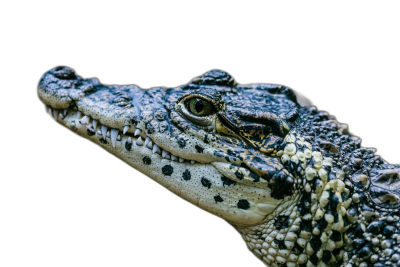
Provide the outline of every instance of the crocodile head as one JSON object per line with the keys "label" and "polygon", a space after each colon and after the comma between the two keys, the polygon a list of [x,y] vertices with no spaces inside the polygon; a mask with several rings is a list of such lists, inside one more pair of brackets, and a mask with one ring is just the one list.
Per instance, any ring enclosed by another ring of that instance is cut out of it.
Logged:
{"label": "crocodile head", "polygon": [[72,69],[65,67],[57,67],[44,74],[38,88],[38,94],[56,120],[68,128],[98,144],[180,196],[198,206],[235,224],[257,224],[284,202],[288,202],[293,191],[297,186],[294,178],[284,167],[276,155],[279,147],[297,116],[297,104],[295,94],[287,87],[268,84],[239,86],[228,73],[217,70],[212,70],[185,85],[172,88],[157,87],[145,90],[135,85],[123,86],[100,84],[97,79],[81,79]]}
{"label": "crocodile head", "polygon": [[250,250],[258,257],[271,266],[377,266],[400,266],[400,166],[389,164],[376,155],[374,149],[361,147],[361,140],[348,132],[346,125],[338,123],[333,116],[301,103],[299,96],[285,86],[269,84],[239,85],[227,72],[212,70],[184,85],[172,88],[158,87],[145,90],[135,85],[103,85],[96,79],[82,79],[71,68],[57,67],[44,74],[39,83],[38,94],[55,120],[80,135],[96,143],[178,195],[203,209],[228,221],[242,234]]}

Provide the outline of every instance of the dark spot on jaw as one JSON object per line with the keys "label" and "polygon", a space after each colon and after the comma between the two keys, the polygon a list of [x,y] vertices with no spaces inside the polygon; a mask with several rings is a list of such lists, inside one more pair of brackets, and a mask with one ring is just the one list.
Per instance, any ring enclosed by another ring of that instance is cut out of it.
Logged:
{"label": "dark spot on jaw", "polygon": [[224,157],[224,154],[220,151],[215,150],[213,154],[214,154],[214,156],[220,157]]}
{"label": "dark spot on jaw", "polygon": [[243,209],[245,210],[249,209],[250,205],[250,204],[246,199],[242,199],[238,201],[237,206],[239,209]]}
{"label": "dark spot on jaw", "polygon": [[198,145],[195,145],[195,149],[196,149],[198,153],[203,153],[204,148]]}
{"label": "dark spot on jaw", "polygon": [[235,185],[236,183],[236,182],[231,180],[228,178],[224,176],[221,176],[221,179],[223,183],[224,188],[226,184],[228,186],[232,185]]}
{"label": "dark spot on jaw", "polygon": [[[134,124],[138,125],[136,124],[138,123],[136,119],[132,118],[133,119],[130,119],[132,125]],[[133,106],[134,106],[134,105],[133,104]]]}
{"label": "dark spot on jaw", "polygon": [[204,139],[204,143],[208,144],[209,143],[208,136],[207,134]]}
{"label": "dark spot on jaw", "polygon": [[143,163],[146,165],[150,165],[151,163],[151,158],[147,156],[146,155],[143,159]]}
{"label": "dark spot on jaw", "polygon": [[260,177],[254,173],[250,171],[250,175],[249,176],[254,179],[254,182],[259,182],[260,181]]}
{"label": "dark spot on jaw", "polygon": [[105,139],[101,138],[99,141],[103,144],[108,144],[108,143]]}
{"label": "dark spot on jaw", "polygon": [[187,169],[183,172],[182,177],[185,181],[189,181],[191,178],[191,174],[189,170]]}
{"label": "dark spot on jaw", "polygon": [[244,178],[244,174],[240,173],[238,170],[235,172],[235,176],[239,179],[242,180]]}
{"label": "dark spot on jaw", "polygon": [[240,167],[244,168],[248,168],[248,166],[244,163],[242,162],[240,165]]}
{"label": "dark spot on jaw", "polygon": [[148,135],[150,135],[154,133],[155,131],[154,127],[150,126],[149,127],[147,130]]}
{"label": "dark spot on jaw", "polygon": [[94,136],[95,134],[95,133],[92,129],[88,128],[87,131],[88,136]]}
{"label": "dark spot on jaw", "polygon": [[215,195],[217,196],[214,196],[214,199],[216,203],[218,203],[223,202],[223,198],[219,195]]}
{"label": "dark spot on jaw", "polygon": [[173,167],[170,165],[166,165],[162,167],[162,173],[167,176],[171,176],[173,172]]}
{"label": "dark spot on jaw", "polygon": [[132,145],[132,143],[125,142],[125,146],[126,150],[131,151]]}
{"label": "dark spot on jaw", "polygon": [[186,145],[186,139],[185,141],[182,137],[178,139],[178,144],[180,148],[184,148]]}
{"label": "dark spot on jaw", "polygon": [[203,177],[202,176],[201,182],[203,186],[208,188],[209,189],[210,189],[212,184],[211,183],[209,180]]}

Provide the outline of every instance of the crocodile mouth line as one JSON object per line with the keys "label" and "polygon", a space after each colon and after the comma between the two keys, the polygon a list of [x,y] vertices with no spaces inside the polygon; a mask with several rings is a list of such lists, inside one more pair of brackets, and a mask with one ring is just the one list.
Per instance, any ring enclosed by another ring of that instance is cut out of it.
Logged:
{"label": "crocodile mouth line", "polygon": [[[49,106],[46,106],[46,110],[56,121],[61,120],[65,120],[70,115],[70,128],[74,127],[78,124],[86,126],[89,136],[95,135],[100,137],[100,142],[104,144],[109,143],[106,141],[111,141],[111,145],[115,148],[117,141],[129,151],[132,149],[132,145],[136,143],[136,146],[143,146],[151,150],[153,154],[157,154],[165,159],[182,163],[189,162],[192,164],[201,163],[193,160],[190,160],[174,155],[170,152],[164,149],[157,144],[140,129],[134,124],[131,126],[125,126],[122,130],[109,127],[109,126],[101,124],[96,120],[76,109],[66,108],[68,109],[55,109]],[[124,146],[122,140],[126,140]]]}

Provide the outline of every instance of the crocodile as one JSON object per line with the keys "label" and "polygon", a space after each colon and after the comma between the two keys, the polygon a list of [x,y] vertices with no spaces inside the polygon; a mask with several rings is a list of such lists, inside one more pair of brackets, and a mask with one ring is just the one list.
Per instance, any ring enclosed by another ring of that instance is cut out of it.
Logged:
{"label": "crocodile", "polygon": [[136,85],[104,85],[96,78],[83,79],[70,67],[59,66],[45,73],[39,81],[38,95],[48,111],[57,122],[97,144],[189,202],[227,221],[241,234],[251,252],[268,266],[346,266],[400,266],[400,166],[390,164],[377,155],[375,149],[362,147],[360,138],[350,133],[346,124],[338,122],[334,116],[311,105],[309,101],[287,86],[272,84],[239,84],[225,71],[211,70],[180,86],[143,89]]}

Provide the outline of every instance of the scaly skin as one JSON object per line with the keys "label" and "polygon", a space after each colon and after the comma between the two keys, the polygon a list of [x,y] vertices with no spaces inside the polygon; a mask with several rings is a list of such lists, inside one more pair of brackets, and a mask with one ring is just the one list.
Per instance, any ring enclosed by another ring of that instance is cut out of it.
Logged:
{"label": "scaly skin", "polygon": [[213,70],[184,85],[173,88],[153,88],[144,90],[135,85],[101,85],[97,79],[83,79],[66,67],[58,67],[44,74],[38,86],[38,94],[56,121],[82,136],[98,144],[110,152],[188,201],[228,221],[241,233],[251,251],[268,266],[400,266],[400,202],[400,166],[389,164],[374,154],[376,150],[361,147],[361,140],[349,133],[346,126],[337,122],[333,116],[303,104],[291,89],[281,85],[265,84],[239,85],[225,71]]}

